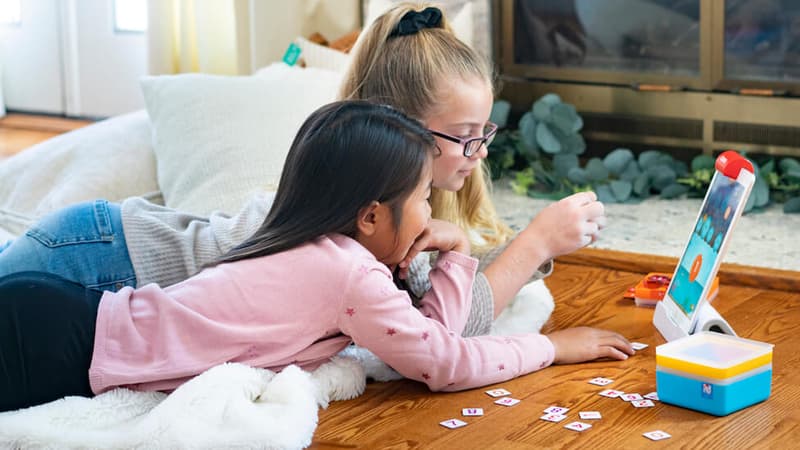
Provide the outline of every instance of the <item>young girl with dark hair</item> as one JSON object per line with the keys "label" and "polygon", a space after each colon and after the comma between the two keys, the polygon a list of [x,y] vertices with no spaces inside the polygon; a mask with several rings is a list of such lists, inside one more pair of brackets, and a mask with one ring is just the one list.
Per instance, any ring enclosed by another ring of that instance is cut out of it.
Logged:
{"label": "young girl with dark hair", "polygon": [[311,370],[353,342],[370,350],[404,376],[426,383],[433,390],[453,391],[498,382],[560,362],[609,357],[623,359],[634,352],[627,341],[617,334],[596,329],[591,349],[578,334],[572,339],[534,334],[499,337],[464,338],[459,335],[469,315],[472,284],[478,261],[469,256],[469,243],[463,231],[444,222],[437,225],[440,231],[428,244],[440,252],[430,276],[431,288],[415,309],[406,291],[396,289],[391,272],[431,223],[430,198],[434,139],[418,122],[389,107],[354,101],[326,105],[308,117],[291,146],[271,212],[256,233],[198,274],[166,289],[154,284],[102,294],[51,274],[26,272],[0,277],[0,411],[36,405],[68,395],[90,396],[121,386],[139,390],[172,390],[190,378],[220,363],[233,362],[278,370],[292,363]]}

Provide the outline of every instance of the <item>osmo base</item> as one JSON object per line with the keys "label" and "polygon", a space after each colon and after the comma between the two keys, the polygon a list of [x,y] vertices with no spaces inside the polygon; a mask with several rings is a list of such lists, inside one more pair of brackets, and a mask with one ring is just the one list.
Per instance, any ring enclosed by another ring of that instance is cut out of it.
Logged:
{"label": "osmo base", "polygon": [[734,336],[738,336],[732,328],[722,317],[713,306],[703,300],[700,304],[695,327],[688,332],[685,331],[679,327],[670,319],[662,302],[658,302],[655,309],[653,320],[654,324],[658,330],[667,341],[672,341],[689,335],[699,331],[711,331]]}

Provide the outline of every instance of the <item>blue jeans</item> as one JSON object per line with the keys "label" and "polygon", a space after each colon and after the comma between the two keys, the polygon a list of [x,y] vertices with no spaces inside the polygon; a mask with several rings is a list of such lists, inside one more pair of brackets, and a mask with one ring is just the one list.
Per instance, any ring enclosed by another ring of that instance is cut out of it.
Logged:
{"label": "blue jeans", "polygon": [[59,210],[44,217],[30,228],[26,234],[0,247],[0,276],[25,271],[47,272],[79,284],[89,289],[100,291],[116,291],[125,286],[135,287],[136,279],[123,232],[120,206],[100,199],[93,202],[81,203]]}

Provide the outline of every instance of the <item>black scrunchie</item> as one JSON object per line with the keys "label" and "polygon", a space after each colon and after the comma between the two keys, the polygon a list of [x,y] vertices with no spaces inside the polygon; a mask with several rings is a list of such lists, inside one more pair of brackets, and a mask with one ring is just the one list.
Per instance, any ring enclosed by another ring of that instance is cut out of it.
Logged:
{"label": "black scrunchie", "polygon": [[409,11],[402,17],[397,26],[390,35],[390,37],[408,35],[417,33],[419,30],[427,28],[436,28],[440,26],[442,18],[442,11],[435,7],[428,7],[421,12],[413,11]]}

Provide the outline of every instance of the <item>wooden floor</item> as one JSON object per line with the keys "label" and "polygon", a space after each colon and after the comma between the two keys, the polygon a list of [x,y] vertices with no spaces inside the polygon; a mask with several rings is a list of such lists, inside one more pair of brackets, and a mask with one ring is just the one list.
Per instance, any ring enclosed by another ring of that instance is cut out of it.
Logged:
{"label": "wooden floor", "polygon": [[[596,394],[603,388],[586,383],[594,377],[612,378],[614,389],[643,394],[655,391],[655,347],[665,342],[651,323],[653,309],[637,307],[621,295],[647,272],[661,270],[664,264],[674,267],[678,260],[626,253],[586,250],[559,260],[547,283],[556,300],[556,310],[543,331],[583,325],[617,330],[631,340],[650,345],[624,362],[610,361],[551,367],[504,383],[457,393],[432,394],[423,384],[406,380],[368,384],[365,394],[353,400],[333,403],[322,411],[311,449],[361,448],[495,449],[578,448],[594,449],[709,448],[793,448],[800,435],[800,363],[797,350],[800,346],[800,273],[775,271],[776,278],[771,280],[769,270],[756,270],[730,265],[725,268],[722,284],[714,305],[741,336],[775,344],[772,393],[769,400],[721,418],[657,402],[654,408],[635,408],[622,400],[605,398]],[[580,433],[563,428],[566,423],[578,420],[578,411],[599,411],[603,418],[591,422],[592,428]],[[492,388],[506,388],[520,403],[511,407],[497,406],[483,391]],[[567,421],[559,424],[540,420],[544,409],[554,405],[570,408]],[[662,442],[652,442],[641,434],[656,430],[662,430],[673,436]],[[468,422],[468,426],[452,430],[444,428],[439,423],[454,418]],[[462,417],[461,410],[468,407],[484,408],[483,417]],[[789,290],[773,289],[769,286],[785,287]]]}
{"label": "wooden floor", "polygon": [[76,129],[92,123],[92,121],[71,119],[49,116],[42,116],[12,113],[0,119],[0,158],[10,156],[37,143],[62,133]]}

